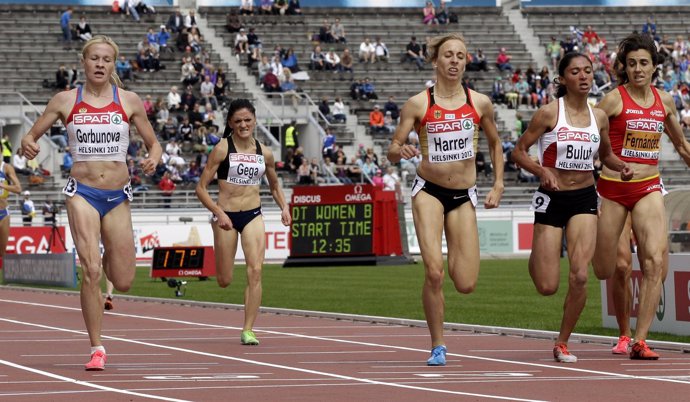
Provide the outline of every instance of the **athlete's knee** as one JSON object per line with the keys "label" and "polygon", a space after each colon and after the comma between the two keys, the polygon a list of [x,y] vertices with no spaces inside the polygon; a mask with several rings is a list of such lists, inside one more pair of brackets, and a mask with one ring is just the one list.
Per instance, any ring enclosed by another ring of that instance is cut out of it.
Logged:
{"label": "athlete's knee", "polygon": [[83,276],[82,280],[84,285],[91,286],[100,286],[100,282],[103,274],[100,266],[89,266],[85,264],[82,264],[82,268]]}
{"label": "athlete's knee", "polygon": [[559,286],[558,282],[551,282],[544,280],[533,280],[536,289],[538,293],[544,296],[550,296],[555,294],[558,290]]}
{"label": "athlete's knee", "polygon": [[226,288],[227,287],[232,283],[233,279],[233,278],[232,274],[228,275],[224,275],[219,274],[218,273],[216,277],[218,285],[222,288]]}
{"label": "athlete's knee", "polygon": [[643,264],[643,276],[646,280],[650,280],[654,282],[661,282],[661,280],[664,275],[664,264],[665,260],[662,254],[658,254],[644,259]]}
{"label": "athlete's knee", "polygon": [[455,289],[459,292],[464,294],[468,294],[473,292],[475,290],[476,286],[476,281],[469,282],[467,281],[454,280]]}
{"label": "athlete's knee", "polygon": [[427,268],[425,276],[425,281],[427,285],[435,289],[441,289],[443,284],[444,274],[443,269],[431,269]]}
{"label": "athlete's knee", "polygon": [[112,280],[111,281],[115,289],[120,292],[127,292],[130,290],[133,280],[133,278],[120,278]]}
{"label": "athlete's knee", "polygon": [[588,279],[587,269],[583,269],[569,275],[569,285],[571,289],[585,289]]}
{"label": "athlete's knee", "polygon": [[255,285],[261,282],[262,270],[261,265],[248,265],[247,268],[247,280],[248,284],[253,285]]}

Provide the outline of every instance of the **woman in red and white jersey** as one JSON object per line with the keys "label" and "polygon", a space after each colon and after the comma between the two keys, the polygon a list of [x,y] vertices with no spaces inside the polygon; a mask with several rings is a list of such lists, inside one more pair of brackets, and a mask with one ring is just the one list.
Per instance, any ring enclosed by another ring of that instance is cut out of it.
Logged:
{"label": "woman in red and white jersey", "polygon": [[[598,185],[598,191],[602,198],[601,215],[598,226],[597,246],[593,261],[594,271],[599,279],[616,278],[616,286],[627,288],[624,272],[615,275],[617,254],[614,245],[619,242],[628,213],[632,215],[632,226],[636,239],[643,277],[640,287],[639,306],[635,338],[630,354],[631,359],[657,360],[659,356],[647,346],[646,341],[651,324],[659,302],[662,283],[667,271],[666,255],[668,251],[668,230],[658,166],[661,136],[665,132],[684,161],[690,166],[690,145],[685,138],[679,123],[676,108],[672,97],[667,93],[653,87],[652,82],[661,58],[652,39],[645,35],[631,34],[619,44],[615,68],[620,86],[606,95],[597,107],[603,110],[609,118],[611,129],[611,140],[613,151],[623,160],[630,163],[634,171],[633,179],[627,183],[619,182],[609,169],[603,168]],[[629,334],[622,333],[620,340],[630,342]],[[620,251],[625,253],[626,247],[619,247]],[[630,265],[618,264],[623,268]]]}
{"label": "woman in red and white jersey", "polygon": [[[126,159],[130,123],[134,125],[149,151],[148,157],[141,161],[142,171],[152,174],[163,152],[147,117],[142,101],[136,93],[120,89],[121,83],[115,72],[115,64],[119,51],[117,44],[106,36],[97,35],[85,43],[82,50],[82,62],[87,83],[72,90],[58,93],[51,99],[42,115],[22,140],[22,148],[28,160],[35,158],[41,150],[37,141],[59,118],[68,130],[69,146],[74,162],[67,184],[63,190],[71,234],[82,266],[81,302],[82,310],[91,345],[91,359],[86,365],[86,370],[104,370],[106,354],[101,342],[101,325],[104,306],[100,286],[103,271],[118,291],[128,291],[134,278],[136,263],[130,205],[132,194]],[[99,242],[103,244],[104,252],[101,258]]]}
{"label": "woman in red and white jersey", "polygon": [[[520,138],[512,155],[517,164],[540,178],[540,186],[534,194],[531,208],[535,214],[532,250],[529,262],[529,271],[538,292],[544,295],[554,295],[558,289],[560,278],[560,256],[563,232],[566,238],[570,271],[560,330],[553,349],[554,359],[559,362],[574,363],[578,359],[568,351],[567,342],[585,305],[588,267],[594,253],[596,238],[591,234],[596,232],[597,216],[597,197],[593,172],[594,168],[594,156],[598,153],[603,164],[613,171],[621,172],[618,176],[626,180],[633,176],[629,167],[612,153],[608,137],[608,120],[602,111],[593,109],[588,105],[587,98],[593,82],[593,68],[591,60],[584,54],[571,52],[564,55],[558,65],[557,100],[542,107],[535,113],[528,128]],[[528,154],[529,147],[538,141],[539,163],[532,160]]]}
{"label": "woman in red and white jersey", "polygon": [[445,228],[448,253],[448,267],[449,275],[458,291],[464,293],[472,292],[476,284],[479,268],[479,244],[475,210],[477,201],[475,155],[480,125],[487,137],[495,176],[494,186],[485,199],[484,208],[497,208],[503,192],[503,159],[501,143],[495,126],[493,105],[488,97],[462,86],[462,78],[467,62],[467,48],[463,37],[458,34],[448,34],[431,39],[429,46],[429,58],[433,65],[437,76],[436,84],[409,99],[402,109],[400,121],[388,151],[388,159],[393,163],[418,156],[419,152],[415,146],[406,143],[409,133],[414,129],[419,135],[422,158],[412,190],[412,205],[415,228],[425,268],[425,279],[422,295],[424,309],[431,336],[432,353],[427,365],[446,365],[446,349],[443,335],[444,301],[442,286],[444,278],[444,268],[442,248],[442,236]]}

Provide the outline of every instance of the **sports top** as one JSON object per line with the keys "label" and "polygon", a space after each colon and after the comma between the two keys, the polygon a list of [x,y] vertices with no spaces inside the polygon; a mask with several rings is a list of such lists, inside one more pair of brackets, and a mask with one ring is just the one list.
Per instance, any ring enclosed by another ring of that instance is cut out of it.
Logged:
{"label": "sports top", "polygon": [[467,101],[460,107],[454,110],[448,110],[435,103],[434,96],[434,87],[427,88],[428,104],[426,112],[417,128],[422,154],[427,155],[430,163],[445,163],[465,160],[474,158],[478,140],[479,116],[473,105],[469,90],[463,86]]}
{"label": "sports top", "polygon": [[589,171],[594,169],[593,161],[600,144],[600,134],[592,108],[588,105],[590,124],[586,127],[575,127],[567,123],[564,99],[562,96],[558,101],[558,115],[557,122],[552,130],[543,134],[538,140],[539,160],[542,166],[566,170],[581,171]]}
{"label": "sports top", "polygon": [[75,103],[65,122],[71,152],[74,162],[87,161],[107,161],[126,162],[127,149],[129,145],[129,124],[128,117],[121,104],[118,87],[112,83],[113,101],[104,107],[98,108],[90,105],[83,100],[83,86],[77,86],[77,95]]}

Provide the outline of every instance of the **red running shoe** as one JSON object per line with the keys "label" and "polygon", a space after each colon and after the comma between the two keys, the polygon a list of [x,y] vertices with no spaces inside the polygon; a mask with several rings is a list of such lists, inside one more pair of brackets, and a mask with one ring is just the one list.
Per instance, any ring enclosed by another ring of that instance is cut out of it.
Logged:
{"label": "red running shoe", "polygon": [[651,350],[643,339],[633,344],[630,354],[630,359],[641,360],[659,360],[659,355]]}
{"label": "red running shoe", "polygon": [[91,355],[91,359],[85,366],[86,371],[101,371],[105,369],[106,356],[105,352],[101,351],[102,350],[98,350]]}

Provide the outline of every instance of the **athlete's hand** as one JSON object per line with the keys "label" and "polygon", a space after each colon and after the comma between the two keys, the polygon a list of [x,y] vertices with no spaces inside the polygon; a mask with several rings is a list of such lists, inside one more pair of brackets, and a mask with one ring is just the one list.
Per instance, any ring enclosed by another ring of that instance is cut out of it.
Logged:
{"label": "athlete's hand", "polygon": [[557,191],[559,190],[558,183],[557,179],[553,173],[547,169],[543,169],[543,173],[540,179],[540,183],[543,188],[547,190]]}
{"label": "athlete's hand", "polygon": [[632,179],[634,175],[634,171],[630,166],[629,164],[625,163],[623,168],[620,173],[621,180],[626,181],[628,181]]}
{"label": "athlete's hand", "polygon": [[231,221],[227,214],[223,212],[223,213],[218,215],[214,215],[214,220],[217,225],[222,229],[228,231],[233,229],[233,226]]}
{"label": "athlete's hand", "polygon": [[146,158],[146,159],[141,160],[140,165],[142,169],[143,172],[147,175],[152,175],[155,171],[156,167],[156,163],[154,160],[150,158]]}
{"label": "athlete's hand", "polygon": [[21,147],[23,151],[24,156],[29,160],[33,159],[39,154],[40,150],[40,146],[35,140],[33,136],[29,135],[25,135],[21,141]]}
{"label": "athlete's hand", "polygon": [[503,187],[494,186],[487,195],[484,204],[485,209],[490,209],[498,207],[503,194]]}
{"label": "athlete's hand", "polygon": [[414,146],[409,144],[406,144],[401,147],[400,151],[400,155],[402,159],[410,159],[418,155],[419,154],[419,150]]}
{"label": "athlete's hand", "polygon": [[281,210],[281,222],[282,222],[284,226],[289,226],[291,223],[291,216],[290,211],[288,206],[287,206]]}

